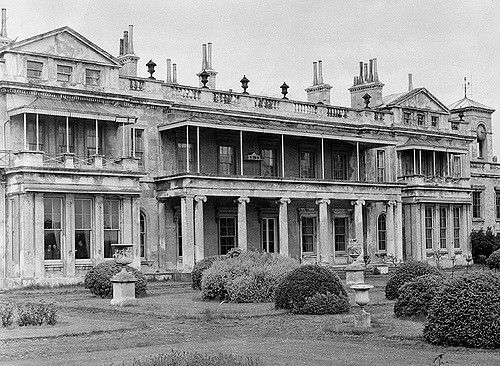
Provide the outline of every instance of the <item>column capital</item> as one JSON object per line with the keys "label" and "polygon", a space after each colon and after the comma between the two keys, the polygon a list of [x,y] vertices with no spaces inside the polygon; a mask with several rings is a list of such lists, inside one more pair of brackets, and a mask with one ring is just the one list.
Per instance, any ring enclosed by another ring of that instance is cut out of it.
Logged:
{"label": "column capital", "polygon": [[250,199],[249,197],[242,197],[244,196],[237,198],[236,202],[237,201],[240,204],[245,203],[249,203]]}
{"label": "column capital", "polygon": [[207,197],[202,195],[198,195],[194,197],[195,202],[199,203],[200,202],[205,202],[207,201]]}
{"label": "column capital", "polygon": [[365,205],[366,201],[365,203],[365,200],[359,199],[357,200],[355,200],[351,201],[351,205],[357,206],[356,205],[362,206]]}
{"label": "column capital", "polygon": [[330,199],[322,198],[318,199],[317,198],[315,202],[317,205],[324,204],[329,205],[331,203]]}
{"label": "column capital", "polygon": [[289,204],[291,203],[291,199],[286,197],[279,198],[277,202],[281,205],[285,204]]}
{"label": "column capital", "polygon": [[397,202],[396,200],[390,200],[386,203],[389,207],[394,206],[395,206]]}

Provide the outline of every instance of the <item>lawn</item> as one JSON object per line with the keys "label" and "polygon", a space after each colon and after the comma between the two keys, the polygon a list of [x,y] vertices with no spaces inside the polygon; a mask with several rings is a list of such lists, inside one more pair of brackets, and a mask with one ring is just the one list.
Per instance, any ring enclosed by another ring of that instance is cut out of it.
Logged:
{"label": "lawn", "polygon": [[368,277],[366,282],[376,286],[370,293],[372,302],[367,310],[372,314],[372,327],[365,330],[353,328],[353,318],[358,310],[353,300],[355,294],[348,292],[352,306],[350,314],[317,316],[305,315],[294,315],[275,310],[273,303],[253,304],[237,304],[202,301],[199,292],[191,289],[188,283],[154,282],[148,284],[148,297],[139,299],[139,305],[135,307],[119,308],[111,306],[108,299],[101,299],[93,296],[81,286],[44,289],[8,291],[0,294],[0,302],[43,301],[56,302],[59,309],[59,322],[56,326],[0,328],[0,365],[130,365],[132,359],[172,350],[232,353],[260,358],[265,365],[431,365],[436,356],[444,353],[443,361],[455,365],[497,365],[500,359],[500,351],[437,347],[426,344],[421,338],[423,323],[419,321],[401,320],[393,317],[393,302],[384,299],[385,276]]}

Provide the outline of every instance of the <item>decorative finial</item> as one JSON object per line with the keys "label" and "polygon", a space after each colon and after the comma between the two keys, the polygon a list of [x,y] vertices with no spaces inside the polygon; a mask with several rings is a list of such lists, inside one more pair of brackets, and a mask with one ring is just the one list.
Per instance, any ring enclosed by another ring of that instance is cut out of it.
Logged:
{"label": "decorative finial", "polygon": [[283,98],[281,99],[289,99],[285,96],[287,95],[289,86],[288,86],[285,81],[281,86],[280,88],[282,89],[281,93],[283,94]]}
{"label": "decorative finial", "polygon": [[156,79],[153,76],[153,74],[155,71],[154,67],[155,68],[157,66],[156,63],[151,60],[145,65],[148,67],[148,72],[150,75],[149,79]]}
{"label": "decorative finial", "polygon": [[242,79],[240,81],[242,85],[243,90],[243,94],[248,94],[248,92],[246,91],[248,87],[248,84],[250,80],[244,75]]}
{"label": "decorative finial", "polygon": [[372,96],[367,93],[362,97],[364,100],[365,104],[365,108],[370,108],[369,105],[371,97]]}

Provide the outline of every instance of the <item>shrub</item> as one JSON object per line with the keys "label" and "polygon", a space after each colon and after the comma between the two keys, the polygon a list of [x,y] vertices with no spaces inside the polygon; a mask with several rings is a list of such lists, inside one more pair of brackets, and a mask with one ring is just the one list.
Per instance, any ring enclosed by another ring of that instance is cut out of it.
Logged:
{"label": "shrub", "polygon": [[330,269],[316,265],[304,265],[294,270],[285,277],[277,287],[275,299],[275,305],[277,309],[288,309],[296,313],[308,314],[313,311],[317,311],[322,314],[328,304],[334,307],[328,310],[328,313],[338,313],[347,312],[349,308],[347,293],[338,276]]}
{"label": "shrub", "polygon": [[446,281],[438,292],[429,309],[427,320],[425,324],[423,334],[426,341],[433,344],[455,346],[490,348],[500,348],[500,275],[492,272],[474,272]]}
{"label": "shrub", "polygon": [[[91,293],[92,293],[103,298],[107,298],[112,297],[112,284],[110,280],[114,275],[121,271],[122,266],[114,261],[107,261],[97,265],[88,272],[85,277],[85,288],[89,289]],[[133,274],[137,280],[135,284],[135,293],[136,297],[142,297],[146,295],[147,280],[144,274],[136,269],[127,265],[125,267],[126,271]]]}
{"label": "shrub", "polygon": [[219,353],[218,355],[212,355],[196,352],[181,352],[172,350],[170,353],[158,354],[141,359],[134,359],[131,366],[261,366],[264,364],[261,360],[246,356],[240,356],[236,355]]}
{"label": "shrub", "polygon": [[478,231],[473,231],[470,236],[471,245],[472,249],[472,253],[473,259],[475,263],[482,263],[485,261],[481,258],[487,259],[495,250],[500,249],[500,245],[497,237],[494,236],[491,228],[487,228],[486,232],[482,229]]}
{"label": "shrub", "polygon": [[489,267],[491,269],[496,269],[494,270],[500,269],[500,249],[498,249],[492,253],[486,261],[486,263]]}
{"label": "shrub", "polygon": [[399,266],[392,276],[388,281],[385,290],[385,295],[387,299],[392,300],[398,298],[399,293],[399,289],[403,284],[423,275],[433,274],[440,275],[440,271],[436,268],[431,266],[427,263],[410,260]]}
{"label": "shrub", "polygon": [[57,322],[57,309],[53,303],[48,304],[42,301],[40,303],[36,304],[31,303],[21,304],[17,306],[18,319],[17,321],[19,326],[36,325],[40,326],[44,324],[51,325],[55,325]]}
{"label": "shrub", "polygon": [[7,304],[1,306],[0,309],[0,314],[2,325],[3,327],[7,327],[13,324],[13,307],[11,303],[7,303]]}
{"label": "shrub", "polygon": [[394,313],[396,317],[419,317],[427,315],[430,304],[432,300],[443,283],[443,277],[440,275],[423,275],[401,286],[399,290],[399,296],[394,305]]}
{"label": "shrub", "polygon": [[198,262],[194,265],[193,270],[191,274],[192,278],[192,288],[196,290],[201,290],[201,281],[203,272],[211,266],[215,261],[219,257],[207,257]]}
{"label": "shrub", "polygon": [[242,253],[238,256],[232,257],[225,259],[217,259],[209,268],[205,270],[202,276],[202,299],[209,299],[228,300],[235,302],[265,302],[273,300],[276,287],[283,277],[289,272],[298,266],[298,262],[294,259],[277,254],[248,251]]}

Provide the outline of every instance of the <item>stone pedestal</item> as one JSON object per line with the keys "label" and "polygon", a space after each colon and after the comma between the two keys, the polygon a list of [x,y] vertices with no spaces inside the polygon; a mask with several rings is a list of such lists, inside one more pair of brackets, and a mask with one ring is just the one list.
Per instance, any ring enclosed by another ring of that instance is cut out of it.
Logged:
{"label": "stone pedestal", "polygon": [[357,328],[369,328],[371,325],[371,314],[362,309],[358,315],[357,313],[354,317],[354,326]]}
{"label": "stone pedestal", "polygon": [[123,267],[120,272],[111,278],[111,281],[113,285],[113,299],[110,301],[111,305],[118,306],[132,306],[137,305],[137,300],[135,297],[135,283],[137,280],[133,275],[125,270]]}
{"label": "stone pedestal", "polygon": [[346,274],[346,285],[351,286],[349,285],[362,284],[364,283],[364,267],[360,265],[356,264],[351,264],[353,265],[350,265],[345,268]]}

